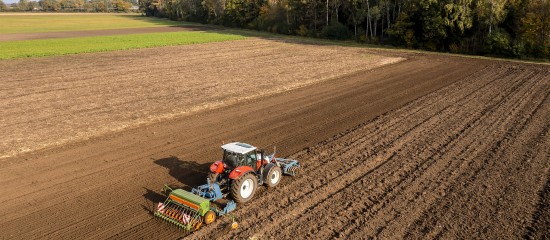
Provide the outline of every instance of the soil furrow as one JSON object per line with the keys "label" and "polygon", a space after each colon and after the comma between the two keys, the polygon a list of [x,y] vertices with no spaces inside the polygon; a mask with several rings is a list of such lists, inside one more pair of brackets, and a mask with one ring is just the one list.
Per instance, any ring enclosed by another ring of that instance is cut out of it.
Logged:
{"label": "soil furrow", "polygon": [[[441,199],[433,205],[431,210],[426,211],[423,217],[417,220],[416,224],[416,232],[421,232],[425,234],[429,234],[433,236],[438,234],[442,234],[441,231],[450,226],[443,226],[439,225],[439,228],[433,229],[432,223],[437,220],[432,219],[435,212],[440,213],[447,213],[451,207],[440,202],[443,201],[450,201],[447,199]],[[474,162],[469,163],[467,167],[461,173],[458,179],[450,182],[451,188],[446,190],[446,194],[458,195],[455,191],[457,187],[461,187],[468,188],[471,181],[475,180],[477,174],[483,169],[490,165],[489,161],[494,164],[498,161],[491,160],[486,160],[481,163],[483,164],[477,166],[475,170],[471,168],[478,165]],[[479,162],[479,155],[487,154],[487,152],[494,155],[495,150],[488,149],[488,150],[479,152],[478,154],[470,154]],[[503,141],[494,139],[488,142],[496,143],[498,148],[502,149],[499,144]],[[508,130],[504,130],[505,134],[502,139],[512,133]],[[518,125],[507,125],[507,127],[518,128]],[[523,102],[524,105],[528,104],[530,98],[525,98],[529,100]],[[513,116],[516,117],[523,117],[522,113]],[[478,199],[474,197],[463,197],[466,199]],[[422,226],[418,225],[422,222],[429,225]],[[541,109],[537,106],[532,113],[537,111],[536,109]],[[544,97],[541,103],[546,101],[546,97]],[[539,97],[544,91],[542,91],[538,93]],[[526,119],[530,119],[529,115],[528,113]],[[410,236],[412,228],[408,233],[410,238]],[[520,130],[524,126],[519,125]],[[423,238],[427,236],[419,235]],[[497,157],[493,156],[493,158],[500,159]],[[433,208],[438,208],[435,211]],[[429,232],[434,231],[433,234]],[[486,168],[484,172],[487,172]],[[460,179],[466,179],[461,181]],[[495,189],[501,189],[500,187]],[[449,234],[446,231],[445,234]]]}
{"label": "soil furrow", "polygon": [[[262,226],[263,229],[264,225],[265,224],[260,224],[262,223],[258,224],[258,226]],[[320,169],[315,169],[316,173],[318,171],[323,171]],[[338,162],[337,163],[341,161],[337,161],[334,159],[331,160],[334,162]],[[438,114],[436,113],[433,115],[435,116]],[[357,148],[351,144],[350,144],[351,146]],[[339,152],[339,155],[341,155],[343,154]],[[293,201],[299,201],[299,199],[295,200]],[[305,172],[308,172],[306,168]],[[267,213],[265,214],[269,215],[271,214]],[[327,163],[322,163],[323,165]],[[326,182],[330,182],[330,180],[329,180]],[[330,159],[332,158],[328,158],[326,159]],[[254,212],[253,210],[250,212]],[[342,158],[346,159],[345,157]],[[320,154],[319,154],[317,155],[322,155]],[[291,187],[289,188],[294,188],[292,187]],[[316,189],[315,189],[313,190],[318,190]],[[265,202],[270,202],[268,201],[267,201]],[[331,157],[333,157],[332,155]],[[387,149],[387,146],[386,147]],[[265,210],[264,211],[265,213]]]}
{"label": "soil furrow", "polygon": [[[429,167],[420,167],[426,162],[415,166],[413,170],[401,167],[400,171],[401,170],[407,172],[399,175],[406,176],[409,178],[415,175],[411,173],[416,173],[421,168],[424,170]],[[381,198],[387,198],[389,193],[396,189],[400,185],[404,183],[406,179],[401,178],[396,184],[383,190],[383,194]],[[446,143],[438,143],[439,149],[434,150],[433,152],[438,152],[447,147],[447,144],[451,143],[454,139],[445,137]],[[328,206],[337,204],[339,202],[347,202],[353,199],[338,200],[338,195],[330,195],[330,198],[336,198],[337,200],[324,204]],[[372,201],[385,205],[387,201],[383,201],[372,196],[368,198],[371,200],[374,198],[376,199]],[[321,210],[317,213],[306,214],[306,215],[313,216],[323,213],[324,209],[328,208],[325,206],[320,208]],[[457,113],[449,113],[449,114],[438,114],[438,118],[441,115],[441,118],[445,119],[447,115],[451,116]],[[430,129],[437,125],[437,121],[436,124],[432,123],[433,127],[427,126],[421,126],[425,129]],[[399,162],[401,166],[403,163],[406,167],[405,161],[401,160],[397,160],[393,162]],[[327,223],[326,225],[331,227],[331,229],[335,227],[334,223]],[[366,187],[364,186],[360,187],[349,187],[349,189],[360,189]],[[348,196],[352,196],[351,192],[349,192],[340,195]],[[304,222],[306,219],[298,220],[292,223],[297,223]],[[339,215],[335,212],[333,213],[329,213],[329,215]],[[389,174],[383,173],[379,175],[388,176]],[[387,187],[389,183],[386,180],[385,184]],[[443,136],[447,136],[447,134],[438,134]],[[401,144],[405,147],[409,144]],[[433,159],[433,155],[428,158],[429,159]],[[426,135],[433,135],[428,132]],[[463,132],[465,130],[459,130],[459,132]],[[323,221],[323,219],[318,219],[318,221]],[[323,225],[317,225],[318,228]],[[466,124],[467,127],[472,125]],[[453,133],[449,135],[457,135]],[[414,178],[410,180],[410,181],[414,181]],[[387,165],[387,168],[392,168]],[[365,211],[365,209],[358,211]],[[411,145],[415,145],[413,142]],[[359,182],[358,180],[353,182]],[[320,237],[325,238],[321,235]],[[329,200],[326,199],[322,201]],[[340,232],[339,230],[335,232]],[[344,214],[346,213],[344,210]]]}

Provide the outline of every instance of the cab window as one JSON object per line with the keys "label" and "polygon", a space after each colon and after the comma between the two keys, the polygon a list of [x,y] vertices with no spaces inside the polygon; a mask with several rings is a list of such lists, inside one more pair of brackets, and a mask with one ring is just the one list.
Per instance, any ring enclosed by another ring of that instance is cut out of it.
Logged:
{"label": "cab window", "polygon": [[256,152],[254,151],[252,151],[246,154],[246,165],[250,166],[254,168],[255,168],[256,163],[257,159]]}

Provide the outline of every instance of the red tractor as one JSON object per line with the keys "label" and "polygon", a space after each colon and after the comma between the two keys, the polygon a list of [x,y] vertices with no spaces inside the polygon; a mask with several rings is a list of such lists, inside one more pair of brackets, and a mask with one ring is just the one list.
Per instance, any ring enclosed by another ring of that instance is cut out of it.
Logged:
{"label": "red tractor", "polygon": [[274,187],[280,183],[283,174],[295,176],[299,170],[300,166],[297,160],[275,158],[275,153],[267,156],[264,151],[245,143],[235,142],[222,145],[223,153],[223,159],[214,163],[210,166],[209,183],[217,183],[225,198],[228,193],[238,203],[246,202],[253,198],[255,192],[258,186],[264,184],[269,187]]}

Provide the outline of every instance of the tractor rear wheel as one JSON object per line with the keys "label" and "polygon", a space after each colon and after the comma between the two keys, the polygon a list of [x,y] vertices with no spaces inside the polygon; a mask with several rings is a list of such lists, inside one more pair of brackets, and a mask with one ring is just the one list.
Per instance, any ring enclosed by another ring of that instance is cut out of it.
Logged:
{"label": "tractor rear wheel", "polygon": [[282,172],[281,168],[275,165],[273,165],[267,169],[267,172],[264,172],[264,181],[265,181],[267,186],[269,187],[273,187],[277,186],[280,182],[282,177]]}
{"label": "tractor rear wheel", "polygon": [[233,180],[231,188],[231,194],[234,200],[238,203],[243,203],[249,201],[253,197],[257,187],[257,178],[251,173],[249,173],[244,175],[237,179]]}

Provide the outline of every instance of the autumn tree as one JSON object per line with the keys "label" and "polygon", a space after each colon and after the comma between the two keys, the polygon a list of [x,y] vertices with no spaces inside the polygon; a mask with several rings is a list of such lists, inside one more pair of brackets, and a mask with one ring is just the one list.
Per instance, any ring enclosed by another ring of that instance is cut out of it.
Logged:
{"label": "autumn tree", "polygon": [[521,36],[529,48],[536,56],[550,58],[550,0],[530,0],[526,10],[526,14],[521,20]]}
{"label": "autumn tree", "polygon": [[[352,39],[374,43],[390,44],[414,48],[462,53],[520,57],[525,56],[550,58],[550,35],[550,0],[142,0],[139,8],[147,15],[237,27],[243,27],[279,33],[339,39]],[[105,0],[90,0],[96,5]],[[108,7],[96,7],[98,11]]]}
{"label": "autumn tree", "polygon": [[4,12],[7,11],[8,8],[7,7],[5,3],[1,0],[0,1],[0,12]]}
{"label": "autumn tree", "polygon": [[32,11],[32,7],[29,2],[28,0],[19,0],[19,2],[17,4],[17,9],[20,11]]}
{"label": "autumn tree", "polygon": [[40,3],[40,5],[44,11],[58,11],[62,8],[57,0],[41,0]]}
{"label": "autumn tree", "polygon": [[120,12],[128,12],[132,6],[132,4],[123,0],[113,0],[112,2],[112,6],[115,11]]}

